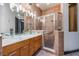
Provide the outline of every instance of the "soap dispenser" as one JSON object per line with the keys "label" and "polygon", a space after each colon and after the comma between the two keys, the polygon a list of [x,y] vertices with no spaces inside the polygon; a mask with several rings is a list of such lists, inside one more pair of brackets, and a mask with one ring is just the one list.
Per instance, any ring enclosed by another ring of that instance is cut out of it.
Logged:
{"label": "soap dispenser", "polygon": [[13,35],[13,28],[10,28],[10,35]]}

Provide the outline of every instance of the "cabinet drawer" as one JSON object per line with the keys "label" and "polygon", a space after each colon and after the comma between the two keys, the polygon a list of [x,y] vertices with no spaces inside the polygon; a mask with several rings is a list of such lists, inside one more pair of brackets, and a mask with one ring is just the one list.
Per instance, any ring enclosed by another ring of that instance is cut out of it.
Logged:
{"label": "cabinet drawer", "polygon": [[29,46],[27,45],[21,48],[20,49],[20,56],[29,56]]}
{"label": "cabinet drawer", "polygon": [[25,41],[23,41],[9,45],[5,47],[3,47],[3,49],[2,50],[4,51],[2,51],[3,55],[7,55],[16,50],[25,45]]}
{"label": "cabinet drawer", "polygon": [[20,54],[20,50],[19,49],[9,54],[9,56],[19,56]]}

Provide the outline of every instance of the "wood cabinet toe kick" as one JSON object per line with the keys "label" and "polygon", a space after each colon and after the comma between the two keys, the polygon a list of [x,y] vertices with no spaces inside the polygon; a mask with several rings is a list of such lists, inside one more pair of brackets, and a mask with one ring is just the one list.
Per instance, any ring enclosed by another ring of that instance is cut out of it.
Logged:
{"label": "wood cabinet toe kick", "polygon": [[26,40],[15,43],[4,47],[1,49],[3,50],[2,53],[3,56],[32,56],[40,47],[41,49],[42,41],[42,35],[28,39],[26,39]]}

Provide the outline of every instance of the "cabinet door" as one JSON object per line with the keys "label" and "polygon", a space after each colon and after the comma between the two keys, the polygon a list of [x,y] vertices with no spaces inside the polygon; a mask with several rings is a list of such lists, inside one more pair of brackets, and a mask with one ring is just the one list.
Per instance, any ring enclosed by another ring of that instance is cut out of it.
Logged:
{"label": "cabinet door", "polygon": [[32,56],[34,53],[35,52],[33,47],[30,47],[29,55]]}
{"label": "cabinet door", "polygon": [[36,52],[38,48],[38,40],[37,36],[34,40],[35,44],[34,42],[34,46],[35,50],[34,51]]}
{"label": "cabinet door", "polygon": [[38,48],[40,48],[42,44],[42,36],[39,36],[38,39]]}
{"label": "cabinet door", "polygon": [[41,36],[37,36],[39,37],[35,37],[34,40],[35,44],[34,42],[35,51],[36,51],[40,48],[42,43],[41,42]]}
{"label": "cabinet door", "polygon": [[25,46],[20,49],[20,52],[21,56],[29,56],[29,49],[28,45]]}
{"label": "cabinet door", "polygon": [[9,56],[20,56],[20,55],[19,51],[20,53],[19,49],[9,54]]}
{"label": "cabinet door", "polygon": [[29,51],[30,49],[29,54],[30,56],[34,54],[35,47],[34,46],[34,42],[35,44],[34,39],[30,39],[30,44]]}

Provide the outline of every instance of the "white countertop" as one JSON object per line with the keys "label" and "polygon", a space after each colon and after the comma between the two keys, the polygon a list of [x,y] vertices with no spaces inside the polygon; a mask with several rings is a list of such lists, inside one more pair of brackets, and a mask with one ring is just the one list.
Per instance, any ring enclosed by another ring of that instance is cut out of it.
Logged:
{"label": "white countertop", "polygon": [[30,38],[32,38],[43,34],[41,33],[36,33],[34,34],[26,34],[16,35],[12,37],[12,36],[5,38],[7,39],[2,39],[2,47],[12,44],[18,42],[29,39]]}

